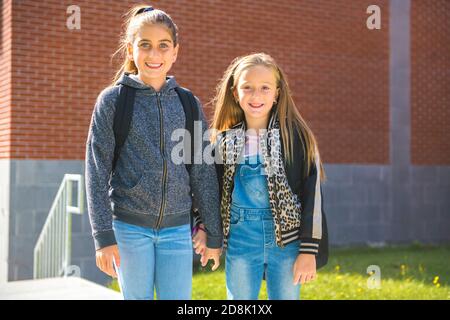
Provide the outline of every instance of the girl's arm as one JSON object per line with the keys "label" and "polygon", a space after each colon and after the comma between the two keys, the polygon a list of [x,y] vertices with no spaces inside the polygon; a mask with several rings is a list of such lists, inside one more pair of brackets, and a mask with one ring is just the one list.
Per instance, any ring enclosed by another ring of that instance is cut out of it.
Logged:
{"label": "girl's arm", "polygon": [[104,90],[97,99],[91,120],[90,128],[86,145],[86,156],[85,160],[86,176],[86,186],[87,206],[96,250],[116,244],[116,240],[112,228],[112,211],[110,201],[108,194],[109,188],[109,182],[112,166],[115,143],[113,128],[114,114],[115,109],[114,104],[115,97],[117,96],[117,91],[112,87]]}
{"label": "girl's arm", "polygon": [[315,163],[312,164],[309,174],[304,182],[302,191],[303,209],[301,215],[300,238],[301,242],[300,251],[301,254],[312,254],[316,255],[318,252],[319,243],[322,237],[322,208],[323,204],[321,183],[320,182],[320,173],[318,157],[317,156]]}
{"label": "girl's arm", "polygon": [[[207,247],[212,248],[221,248],[222,246],[223,235],[219,205],[219,188],[216,171],[214,163],[208,165],[203,159],[203,153],[209,144],[209,141],[203,141],[202,148],[195,148],[195,151],[202,154],[196,155],[196,159],[202,159],[201,165],[194,162],[191,167],[190,179],[194,205],[198,209],[207,234]],[[200,118],[202,122],[202,138],[208,126],[200,102],[196,97],[197,105],[199,109]]]}
{"label": "girl's arm", "polygon": [[320,182],[320,172],[318,158],[312,165],[311,169],[303,184],[302,193],[302,199],[303,209],[301,214],[300,237],[301,245],[300,243],[299,254],[293,266],[293,285],[304,284],[316,279],[317,275],[316,270],[316,259],[315,257],[318,253],[319,244],[322,237],[322,192]]}

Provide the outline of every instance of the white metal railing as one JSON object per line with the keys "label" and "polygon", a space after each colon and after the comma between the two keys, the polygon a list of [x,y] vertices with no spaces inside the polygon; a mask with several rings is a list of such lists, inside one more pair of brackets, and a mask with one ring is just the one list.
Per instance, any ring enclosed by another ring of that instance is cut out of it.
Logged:
{"label": "white metal railing", "polygon": [[[75,174],[65,174],[52,205],[50,211],[34,249],[34,264],[33,275],[34,279],[54,277],[67,276],[70,268],[71,246],[71,229],[72,218],[71,214],[82,214],[84,210],[84,189],[83,176]],[[78,183],[76,195],[77,202],[77,206],[72,206],[73,196],[73,183]]]}

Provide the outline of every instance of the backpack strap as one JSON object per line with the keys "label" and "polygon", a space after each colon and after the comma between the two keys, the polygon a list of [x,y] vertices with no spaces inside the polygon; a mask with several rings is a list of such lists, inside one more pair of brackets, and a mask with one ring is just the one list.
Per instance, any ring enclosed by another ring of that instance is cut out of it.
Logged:
{"label": "backpack strap", "polygon": [[112,171],[114,171],[122,148],[125,142],[128,135],[131,123],[133,113],[135,96],[136,94],[136,89],[125,85],[119,85],[119,94],[115,104],[115,111],[113,127],[115,139],[115,145],[114,156],[113,160]]}
{"label": "backpack strap", "polygon": [[[176,87],[175,89],[182,103],[186,119],[186,129],[190,134],[191,140],[190,147],[190,151],[191,160],[189,164],[187,163],[185,164],[188,171],[190,174],[191,166],[194,162],[194,125],[195,121],[199,121],[200,119],[198,107],[194,96],[192,92],[186,88],[180,87]],[[186,139],[183,141],[187,144],[189,140]],[[184,149],[186,150],[186,144]]]}

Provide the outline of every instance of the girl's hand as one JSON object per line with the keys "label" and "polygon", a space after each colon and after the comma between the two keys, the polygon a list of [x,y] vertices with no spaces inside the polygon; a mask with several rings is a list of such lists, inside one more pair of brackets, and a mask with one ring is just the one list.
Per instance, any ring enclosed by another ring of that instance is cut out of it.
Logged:
{"label": "girl's hand", "polygon": [[215,271],[220,265],[220,256],[222,252],[222,250],[221,248],[217,249],[206,248],[205,252],[204,253],[201,257],[201,263],[202,267],[205,267],[209,260],[212,259],[214,260],[214,264],[212,268],[212,271]]}
{"label": "girl's hand", "polygon": [[117,275],[114,266],[114,262],[117,268],[121,267],[120,266],[120,257],[118,248],[117,244],[103,248],[96,251],[96,264],[99,269],[105,273],[112,277],[117,278]]}
{"label": "girl's hand", "polygon": [[[205,231],[201,229],[197,229],[199,230],[194,234],[193,239],[193,246],[195,250],[195,253],[198,254],[203,255],[205,252],[206,248],[206,244],[207,236]],[[202,228],[204,228],[202,224],[199,226]]]}
{"label": "girl's hand", "polygon": [[295,262],[293,269],[293,284],[295,285],[299,284],[304,284],[314,280],[317,278],[316,269],[316,262],[315,255],[311,254],[299,254]]}

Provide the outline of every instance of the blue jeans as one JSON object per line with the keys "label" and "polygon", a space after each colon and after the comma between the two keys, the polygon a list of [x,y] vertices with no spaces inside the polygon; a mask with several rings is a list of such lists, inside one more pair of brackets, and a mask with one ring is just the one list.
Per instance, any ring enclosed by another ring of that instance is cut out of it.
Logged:
{"label": "blue jeans", "polygon": [[113,220],[113,227],[117,242],[121,259],[118,275],[119,283],[124,299],[152,300],[154,296],[154,288],[158,299],[167,300],[191,300],[192,284],[193,258],[191,232],[189,224],[174,227],[164,228],[158,230],[129,224],[118,220]]}
{"label": "blue jeans", "polygon": [[272,300],[298,300],[300,296],[300,284],[293,286],[293,267],[299,252],[300,241],[298,240],[289,244],[283,248],[277,247],[276,242],[272,214],[270,209],[248,209],[232,206],[231,213],[231,222],[225,266],[226,274],[227,296],[229,300],[257,300],[264,274],[266,279],[268,298]]}

